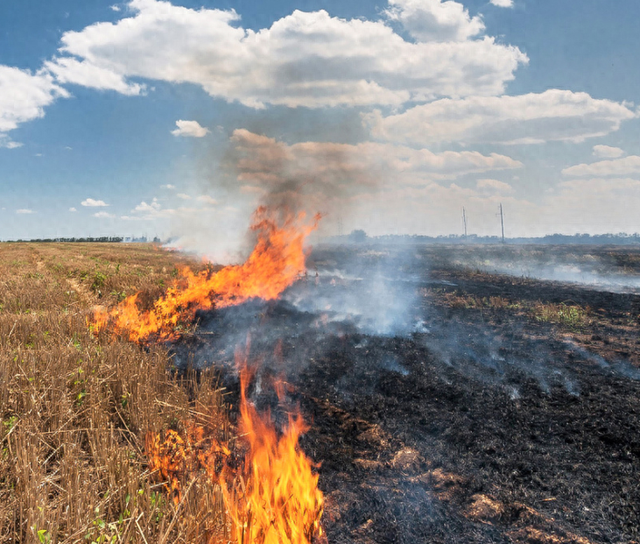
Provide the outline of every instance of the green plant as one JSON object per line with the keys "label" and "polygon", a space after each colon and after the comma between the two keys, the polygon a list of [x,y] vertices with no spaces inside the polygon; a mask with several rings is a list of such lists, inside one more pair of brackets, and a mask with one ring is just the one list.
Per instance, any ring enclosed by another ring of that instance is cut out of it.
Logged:
{"label": "green plant", "polygon": [[100,296],[101,294],[101,290],[105,283],[107,278],[106,274],[99,271],[97,271],[94,276],[93,283],[92,281],[91,289],[95,292]]}

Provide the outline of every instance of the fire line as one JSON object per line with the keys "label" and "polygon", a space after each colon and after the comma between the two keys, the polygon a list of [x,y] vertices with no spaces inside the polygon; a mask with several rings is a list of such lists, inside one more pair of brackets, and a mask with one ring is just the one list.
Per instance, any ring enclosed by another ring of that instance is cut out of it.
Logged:
{"label": "fire line", "polygon": [[308,223],[304,213],[294,214],[288,213],[280,223],[275,218],[276,212],[260,206],[254,213],[251,229],[256,235],[258,241],[244,264],[228,266],[213,274],[206,270],[196,274],[187,267],[180,270],[180,276],[161,298],[157,299],[149,310],[140,309],[138,293],[128,297],[113,309],[96,311],[93,316],[93,326],[96,333],[107,328],[116,334],[126,334],[131,341],[143,342],[152,337],[158,340],[171,340],[177,338],[176,325],[193,321],[196,310],[226,307],[243,303],[252,298],[260,298],[264,300],[274,300],[306,270],[304,243],[311,232],[316,228],[321,215],[317,215]]}

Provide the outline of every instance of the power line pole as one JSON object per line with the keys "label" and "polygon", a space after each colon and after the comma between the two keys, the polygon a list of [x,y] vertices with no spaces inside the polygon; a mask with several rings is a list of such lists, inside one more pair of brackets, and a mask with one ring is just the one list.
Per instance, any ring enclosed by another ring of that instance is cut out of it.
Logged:
{"label": "power line pole", "polygon": [[504,223],[504,216],[502,203],[500,203],[499,206],[499,210],[501,222],[502,240],[503,245],[505,242]]}
{"label": "power line pole", "polygon": [[463,206],[462,211],[462,216],[464,228],[464,234],[465,240],[467,237],[467,221],[465,208]]}

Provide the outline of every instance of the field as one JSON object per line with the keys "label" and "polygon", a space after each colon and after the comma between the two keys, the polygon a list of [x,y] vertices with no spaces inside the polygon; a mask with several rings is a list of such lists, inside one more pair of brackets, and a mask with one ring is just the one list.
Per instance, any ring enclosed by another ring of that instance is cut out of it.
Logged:
{"label": "field", "polygon": [[140,290],[143,302],[155,299],[170,285],[182,263],[201,270],[205,263],[147,245],[103,244],[1,244],[0,249],[0,418],[0,539],[11,542],[205,542],[220,513],[219,497],[197,473],[181,501],[175,502],[148,465],[145,448],[146,433],[175,428],[191,418],[212,430],[222,420],[236,421],[239,390],[232,352],[251,335],[251,350],[263,362],[250,396],[258,406],[270,406],[277,424],[286,415],[260,385],[276,375],[285,376],[290,402],[299,403],[310,428],[300,445],[319,465],[319,484],[326,498],[323,522],[329,542],[537,543],[640,543],[640,296],[635,285],[640,274],[640,254],[624,248],[405,247],[318,247],[308,259],[309,274],[290,288],[278,302],[258,302],[198,314],[196,324],[184,327],[178,342],[142,347],[103,332],[94,335],[87,320],[95,306],[110,307]]}
{"label": "field", "polygon": [[72,244],[1,244],[0,249],[0,406],[2,455],[0,461],[0,539],[4,542],[168,542],[191,541],[217,511],[201,501],[196,510],[186,501],[178,513],[149,473],[144,452],[146,433],[186,419],[190,409],[208,414],[222,404],[214,379],[189,387],[190,378],[173,378],[167,350],[159,346],[143,350],[127,341],[95,336],[88,327],[89,310],[97,305],[110,305],[139,290],[151,297],[161,294],[185,259],[150,245]]}

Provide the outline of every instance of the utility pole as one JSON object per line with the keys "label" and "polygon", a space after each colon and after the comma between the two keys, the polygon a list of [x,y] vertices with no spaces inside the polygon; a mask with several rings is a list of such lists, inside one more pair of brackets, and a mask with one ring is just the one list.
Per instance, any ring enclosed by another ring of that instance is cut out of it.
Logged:
{"label": "utility pole", "polygon": [[462,211],[462,216],[464,228],[464,234],[465,240],[467,237],[467,221],[465,208],[463,206]]}
{"label": "utility pole", "polygon": [[504,220],[503,207],[501,202],[499,205],[499,210],[501,222],[502,240],[503,245],[505,243],[504,224]]}

